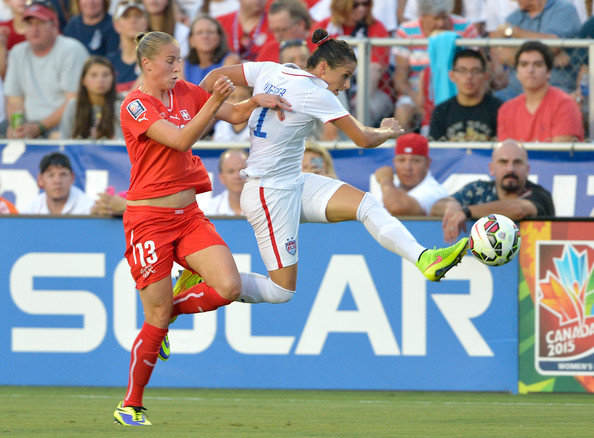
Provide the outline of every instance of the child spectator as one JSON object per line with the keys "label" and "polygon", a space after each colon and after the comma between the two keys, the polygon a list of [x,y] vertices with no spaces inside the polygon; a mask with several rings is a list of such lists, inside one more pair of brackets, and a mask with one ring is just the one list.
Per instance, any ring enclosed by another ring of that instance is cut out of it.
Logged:
{"label": "child spectator", "polygon": [[123,139],[119,116],[121,103],[117,98],[115,83],[115,71],[113,66],[106,58],[99,56],[89,56],[83,67],[77,97],[69,101],[63,115],[60,127],[60,138],[65,139],[72,138],[95,139]]}

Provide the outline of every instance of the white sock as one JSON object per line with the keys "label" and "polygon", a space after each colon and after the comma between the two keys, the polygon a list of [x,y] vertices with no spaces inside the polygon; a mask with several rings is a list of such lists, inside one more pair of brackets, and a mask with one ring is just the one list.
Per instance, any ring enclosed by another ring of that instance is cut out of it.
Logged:
{"label": "white sock", "polygon": [[357,220],[362,223],[375,240],[388,250],[405,258],[413,263],[416,263],[421,253],[426,249],[418,243],[414,237],[400,221],[394,217],[382,206],[377,201],[372,195],[366,193],[357,210]]}
{"label": "white sock", "polygon": [[274,283],[270,278],[259,274],[251,273],[240,273],[241,281],[241,295],[234,301],[249,303],[259,303],[263,302],[272,303],[284,303],[290,301],[294,295],[294,291],[287,290]]}

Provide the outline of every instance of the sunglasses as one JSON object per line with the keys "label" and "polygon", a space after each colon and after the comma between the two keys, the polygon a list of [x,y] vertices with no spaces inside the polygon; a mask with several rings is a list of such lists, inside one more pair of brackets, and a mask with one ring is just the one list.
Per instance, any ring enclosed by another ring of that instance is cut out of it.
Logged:
{"label": "sunglasses", "polygon": [[293,39],[289,40],[285,40],[280,43],[280,50],[291,47],[298,47],[307,46],[307,44],[304,40],[300,39]]}
{"label": "sunglasses", "polygon": [[362,6],[364,7],[368,7],[371,6],[371,1],[369,0],[361,2],[353,2],[353,9],[355,9]]}

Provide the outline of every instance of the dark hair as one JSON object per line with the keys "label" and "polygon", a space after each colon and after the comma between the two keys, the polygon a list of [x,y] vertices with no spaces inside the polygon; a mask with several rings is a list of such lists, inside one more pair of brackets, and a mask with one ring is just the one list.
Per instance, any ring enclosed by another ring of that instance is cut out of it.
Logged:
{"label": "dark hair", "polygon": [[548,71],[551,71],[553,67],[554,57],[553,51],[550,47],[543,43],[539,41],[528,41],[521,45],[516,54],[515,59],[515,66],[517,70],[517,68],[520,56],[522,53],[535,51],[539,52],[542,56],[545,62]]}
{"label": "dark hair", "polygon": [[[193,26],[200,20],[207,20],[213,23],[216,27],[220,42],[211,55],[211,63],[216,63],[221,60],[230,52],[227,41],[227,36],[224,29],[218,20],[206,14],[199,14],[192,22],[190,28],[190,38],[193,34]],[[187,58],[188,63],[194,65],[199,64],[199,57],[195,48],[190,46]]]}
{"label": "dark hair", "polygon": [[67,168],[72,173],[72,169],[70,159],[66,155],[59,152],[54,152],[44,156],[41,160],[39,165],[40,173],[42,174],[51,166],[57,166]]}
{"label": "dark hair", "polygon": [[452,67],[455,67],[458,59],[465,58],[473,58],[479,60],[481,64],[483,71],[486,70],[486,61],[482,53],[476,50],[470,49],[461,49],[455,53],[453,60]]}
{"label": "dark hair", "polygon": [[328,32],[324,29],[318,28],[313,33],[311,41],[319,46],[316,49],[308,59],[307,64],[307,69],[315,68],[321,61],[325,61],[332,68],[337,68],[342,66],[348,62],[358,63],[353,48],[343,40],[338,40],[334,38],[329,38]]}
{"label": "dark hair", "polygon": [[112,77],[112,85],[106,93],[104,97],[104,102],[101,108],[99,123],[95,126],[97,131],[95,138],[105,138],[110,139],[114,137],[114,125],[115,121],[114,106],[117,97],[116,86],[116,75],[114,67],[110,61],[105,57],[93,55],[88,57],[84,64],[80,78],[76,104],[75,121],[71,138],[89,138],[91,135],[91,129],[94,127],[92,105],[87,88],[83,84],[86,75],[92,66],[97,64],[105,66],[110,70]]}
{"label": "dark hair", "polygon": [[286,10],[288,13],[292,23],[296,23],[300,21],[303,21],[305,25],[305,29],[309,30],[313,23],[313,21],[307,7],[302,0],[276,0],[270,4],[268,11],[268,15],[273,15]]}

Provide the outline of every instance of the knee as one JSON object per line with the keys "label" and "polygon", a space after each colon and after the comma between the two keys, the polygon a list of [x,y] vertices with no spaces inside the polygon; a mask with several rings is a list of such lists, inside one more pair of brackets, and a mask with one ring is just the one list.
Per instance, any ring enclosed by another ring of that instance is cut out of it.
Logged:
{"label": "knee", "polygon": [[240,296],[241,292],[241,280],[239,276],[236,278],[230,278],[226,279],[220,284],[215,287],[215,289],[221,297],[231,301],[235,301]]}
{"label": "knee", "polygon": [[268,286],[269,284],[270,303],[278,304],[287,302],[291,300],[294,295],[294,290],[285,289],[277,284],[273,281],[269,280]]}
{"label": "knee", "polygon": [[149,308],[144,308],[145,318],[146,322],[157,327],[164,328],[168,327],[169,323],[173,310],[172,303],[156,306],[152,306]]}

